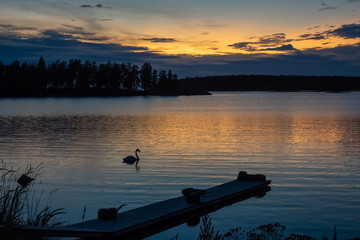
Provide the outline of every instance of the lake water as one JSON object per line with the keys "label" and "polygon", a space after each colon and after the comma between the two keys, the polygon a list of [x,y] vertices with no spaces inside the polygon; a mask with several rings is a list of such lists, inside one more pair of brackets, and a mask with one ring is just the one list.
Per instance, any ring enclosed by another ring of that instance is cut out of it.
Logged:
{"label": "lake water", "polygon": [[[94,98],[0,99],[0,158],[11,167],[34,165],[43,162],[44,167],[39,178],[45,191],[57,189],[52,201],[54,207],[64,207],[67,213],[61,218],[68,223],[81,222],[84,205],[86,209],[85,220],[96,218],[98,208],[118,206],[123,203],[128,204],[121,211],[127,210],[181,195],[181,189],[188,187],[207,188],[235,179],[239,170],[264,174],[272,180],[271,189],[264,198],[252,198],[227,207],[210,214],[214,228],[222,233],[237,227],[250,230],[260,225],[278,222],[286,227],[285,234],[305,234],[320,239],[325,236],[332,240],[334,224],[337,228],[338,239],[360,237],[360,93],[280,93],[252,92],[248,93],[215,93],[210,96]],[[154,239],[170,239],[178,233],[179,239],[196,239],[201,226],[189,227],[184,224],[149,238]],[[140,149],[140,170],[136,171],[134,166],[123,164],[122,157],[133,155],[136,148]]]}

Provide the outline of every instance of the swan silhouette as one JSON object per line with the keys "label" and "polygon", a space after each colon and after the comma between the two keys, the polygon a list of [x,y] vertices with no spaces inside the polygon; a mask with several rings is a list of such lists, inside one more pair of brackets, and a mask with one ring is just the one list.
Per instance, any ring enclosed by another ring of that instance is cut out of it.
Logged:
{"label": "swan silhouette", "polygon": [[129,164],[131,165],[135,163],[136,161],[136,163],[135,167],[137,168],[138,163],[140,159],[139,158],[138,154],[136,153],[139,152],[140,154],[140,150],[138,149],[136,149],[135,152],[136,157],[132,156],[128,156],[124,158],[123,159],[123,163]]}

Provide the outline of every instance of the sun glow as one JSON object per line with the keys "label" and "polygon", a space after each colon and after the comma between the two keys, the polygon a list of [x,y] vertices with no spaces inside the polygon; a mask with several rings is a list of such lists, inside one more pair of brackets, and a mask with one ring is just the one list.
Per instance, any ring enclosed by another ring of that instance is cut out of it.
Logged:
{"label": "sun glow", "polygon": [[[359,40],[353,39],[346,39],[335,37],[322,40],[312,40],[294,41],[287,44],[279,44],[270,46],[257,44],[251,45],[247,48],[236,48],[232,47],[227,43],[230,41],[218,41],[214,42],[206,41],[193,42],[180,41],[168,43],[166,42],[155,42],[157,43],[142,41],[137,41],[134,45],[138,47],[144,47],[148,50],[139,50],[136,52],[142,52],[147,51],[163,55],[190,55],[194,56],[203,55],[218,55],[241,54],[270,54],[268,55],[277,54],[291,54],[299,51],[314,50],[318,50],[332,48],[342,46],[357,44]],[[289,49],[285,47],[289,45]]]}
{"label": "sun glow", "polygon": [[192,33],[189,29],[188,33],[180,28],[175,30],[170,34],[162,31],[162,35],[151,35],[149,34],[128,39],[124,36],[120,36],[114,37],[122,40],[120,44],[144,48],[147,50],[135,50],[142,52],[147,51],[162,55],[189,55],[193,56],[214,55],[221,55],[242,54],[246,55],[257,54],[277,55],[278,54],[294,54],[300,51],[319,50],[357,44],[360,41],[356,38],[344,38],[325,33],[330,31],[329,28],[319,29],[316,31],[309,31],[305,35],[306,29],[301,29],[296,32],[292,31],[288,34],[278,32],[268,32],[261,35],[251,35],[247,33],[254,31],[250,28],[244,28],[244,32],[239,33],[225,27],[224,29],[215,29],[210,32],[202,32],[198,29]]}

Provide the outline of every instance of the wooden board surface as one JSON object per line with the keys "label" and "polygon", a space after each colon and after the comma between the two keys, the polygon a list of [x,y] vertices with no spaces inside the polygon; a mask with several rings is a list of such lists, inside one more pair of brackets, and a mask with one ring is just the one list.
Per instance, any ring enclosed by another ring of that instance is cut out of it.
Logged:
{"label": "wooden board surface", "polygon": [[147,225],[151,225],[155,227],[165,221],[171,221],[178,218],[183,217],[202,210],[208,207],[214,207],[224,201],[249,192],[266,187],[270,183],[269,181],[261,182],[242,182],[235,180],[207,189],[206,193],[200,196],[200,203],[188,204],[184,196],[182,196],[166,200],[123,212],[118,213],[116,222],[109,220],[102,220],[96,219],[68,226],[70,228],[79,229],[82,225],[82,229],[101,231],[110,233],[111,231],[115,235],[121,235],[129,232],[130,231],[139,231]]}
{"label": "wooden board surface", "polygon": [[[205,194],[200,195],[200,203],[188,204],[184,196],[177,197],[147,205],[145,206],[118,213],[116,221],[95,219],[62,227],[52,228],[29,227],[27,226],[13,229],[17,234],[22,235],[53,236],[68,237],[96,237],[100,238],[113,237],[117,237],[121,239],[139,239],[144,238],[191,220],[196,222],[196,218],[205,213],[209,213],[223,207],[242,200],[261,194],[265,194],[271,181],[242,181],[235,180],[207,189]],[[0,230],[5,230],[4,226],[0,226]]]}

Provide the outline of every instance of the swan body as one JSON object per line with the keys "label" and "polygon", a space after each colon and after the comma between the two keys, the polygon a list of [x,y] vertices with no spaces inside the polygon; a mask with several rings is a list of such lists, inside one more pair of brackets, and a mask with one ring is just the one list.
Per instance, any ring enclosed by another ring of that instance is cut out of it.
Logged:
{"label": "swan body", "polygon": [[132,156],[128,156],[124,158],[123,159],[123,163],[129,164],[131,165],[135,163],[136,163],[136,167],[137,167],[139,160],[140,160],[138,154],[136,153],[141,151],[138,149],[135,150],[135,156],[137,157]]}

